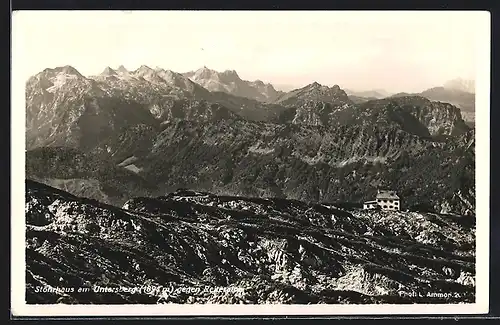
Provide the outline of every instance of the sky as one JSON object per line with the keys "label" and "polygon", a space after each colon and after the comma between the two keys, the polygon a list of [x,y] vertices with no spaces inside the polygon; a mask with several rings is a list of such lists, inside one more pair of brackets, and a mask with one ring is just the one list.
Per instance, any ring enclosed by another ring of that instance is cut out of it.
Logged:
{"label": "sky", "polygon": [[129,71],[144,65],[182,72],[195,70],[204,66],[219,71],[236,70],[242,79],[270,82],[279,87],[283,85],[293,88],[301,87],[315,81],[328,86],[337,84],[346,89],[357,90],[383,89],[390,92],[417,92],[431,87],[443,85],[445,81],[456,78],[475,79],[481,21],[489,19],[485,12],[442,11],[438,12],[418,11],[396,12],[366,11],[147,11],[14,11],[12,23],[12,59],[19,67],[13,72],[26,79],[46,68],[71,65],[84,75],[98,74],[107,66],[115,68],[123,64]]}

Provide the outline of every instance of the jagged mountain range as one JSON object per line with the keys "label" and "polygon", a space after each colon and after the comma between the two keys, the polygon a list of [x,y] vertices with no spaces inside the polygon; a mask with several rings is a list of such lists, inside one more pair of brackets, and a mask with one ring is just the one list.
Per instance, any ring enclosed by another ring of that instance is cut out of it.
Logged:
{"label": "jagged mountain range", "polygon": [[155,198],[131,198],[121,208],[82,198],[33,181],[26,181],[26,300],[28,304],[152,304],[175,303],[256,304],[276,303],[287,304],[347,304],[474,303],[475,296],[475,218],[428,213],[349,210],[333,205],[315,204],[283,199],[262,199],[215,195],[208,193],[180,190]]}
{"label": "jagged mountain range", "polygon": [[210,69],[205,66],[195,71],[183,73],[183,75],[207,89],[213,92],[215,91],[228,93],[236,96],[253,99],[265,102],[273,102],[278,97],[284,93],[276,90],[270,83],[265,83],[260,80],[250,81],[242,80],[235,70],[228,70],[220,72]]}
{"label": "jagged mountain range", "polygon": [[[72,67],[68,66],[45,70],[30,78],[26,85],[26,140],[27,148],[40,146],[46,144],[57,145],[79,141],[72,137],[66,137],[64,133],[72,131],[62,129],[73,123],[102,123],[110,125],[95,126],[94,131],[100,133],[88,135],[95,138],[101,136],[106,138],[108,129],[114,130],[130,122],[134,123],[140,120],[148,125],[159,124],[166,119],[179,117],[186,118],[193,115],[200,119],[202,115],[207,119],[217,118],[219,113],[229,115],[233,113],[252,120],[266,120],[279,112],[279,107],[271,104],[267,105],[256,100],[236,96],[220,92],[211,92],[180,74],[159,68],[152,69],[144,65],[134,71],[127,71],[123,66],[116,70],[107,67],[100,75],[85,77]],[[85,127],[78,127],[80,140],[85,142],[86,135],[82,134]],[[129,108],[114,112],[110,107],[127,107]],[[212,113],[220,106],[217,116],[203,115]],[[121,126],[114,126],[115,121]]]}
{"label": "jagged mountain range", "polygon": [[[84,77],[73,68],[67,66],[54,69],[47,69],[28,79],[26,91],[26,176],[78,194],[96,198],[119,206],[130,197],[148,195],[161,195],[182,186],[222,194],[263,197],[281,197],[312,201],[361,201],[370,198],[378,186],[395,187],[405,198],[406,207],[442,212],[475,213],[474,164],[474,131],[465,124],[457,107],[416,96],[395,97],[354,103],[340,86],[329,87],[314,83],[278,96],[273,103],[265,103],[219,91],[211,92],[181,74],[161,69],[142,66],[134,71],[107,68],[98,76]],[[464,168],[452,168],[454,164]]]}

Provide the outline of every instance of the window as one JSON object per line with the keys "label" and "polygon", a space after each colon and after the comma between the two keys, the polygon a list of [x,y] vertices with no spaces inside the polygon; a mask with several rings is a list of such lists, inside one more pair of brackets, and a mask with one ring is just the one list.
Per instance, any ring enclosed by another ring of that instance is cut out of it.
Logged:
{"label": "window", "polygon": [[383,205],[383,208],[386,209],[387,207],[387,205]]}

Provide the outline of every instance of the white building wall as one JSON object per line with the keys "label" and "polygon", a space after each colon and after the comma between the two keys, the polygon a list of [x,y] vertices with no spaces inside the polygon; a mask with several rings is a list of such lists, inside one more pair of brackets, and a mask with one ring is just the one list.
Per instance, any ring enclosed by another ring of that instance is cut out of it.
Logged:
{"label": "white building wall", "polygon": [[400,200],[390,199],[377,199],[377,204],[384,210],[390,210],[399,211],[400,209]]}

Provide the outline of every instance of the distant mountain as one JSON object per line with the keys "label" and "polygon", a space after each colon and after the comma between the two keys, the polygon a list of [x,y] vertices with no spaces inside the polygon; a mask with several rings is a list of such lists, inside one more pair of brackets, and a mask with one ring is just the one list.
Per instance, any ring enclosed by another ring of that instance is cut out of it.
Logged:
{"label": "distant mountain", "polygon": [[420,96],[420,93],[415,93],[399,92],[401,93],[397,93],[390,96],[392,98],[404,97],[411,96]]}
{"label": "distant mountain", "polygon": [[473,80],[467,80],[460,78],[455,78],[457,79],[450,80],[446,82],[443,86],[447,89],[460,91],[475,94],[475,81]]}
{"label": "distant mountain", "polygon": [[273,102],[282,92],[278,91],[269,83],[266,84],[260,80],[250,81],[242,80],[235,70],[228,70],[220,72],[204,67],[194,71],[189,72],[182,74],[212,92],[224,92],[233,95],[252,99],[264,102]]}
{"label": "distant mountain", "polygon": [[353,103],[358,104],[363,103],[367,101],[379,99],[375,97],[363,97],[352,95],[348,95],[349,98]]}
{"label": "distant mountain", "polygon": [[346,92],[348,96],[360,97],[364,98],[368,98],[381,99],[390,96],[391,94],[386,91],[382,89],[371,90],[363,91],[355,91],[347,89],[345,89],[345,93]]}
{"label": "distant mountain", "polygon": [[273,87],[274,86],[276,90],[284,92],[288,92],[292,90],[296,89],[299,87],[289,84],[279,84],[273,83]]}
{"label": "distant mountain", "polygon": [[420,93],[411,94],[405,93],[400,93],[392,95],[391,97],[417,96],[421,96],[433,101],[436,101],[449,103],[461,109],[463,119],[468,122],[474,122],[475,110],[475,96],[473,93],[465,92],[461,90],[445,88],[446,87],[435,87],[426,90]]}

